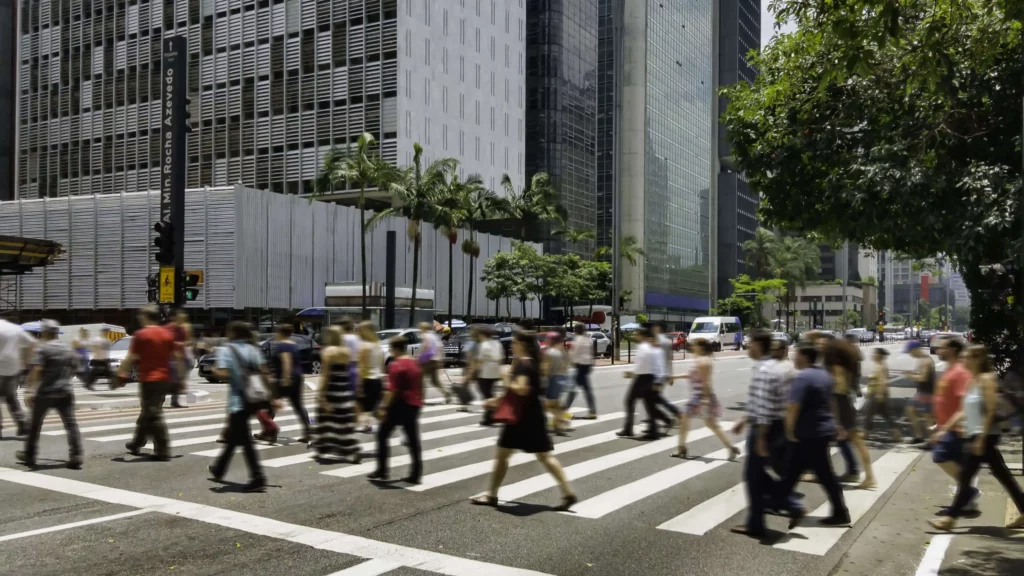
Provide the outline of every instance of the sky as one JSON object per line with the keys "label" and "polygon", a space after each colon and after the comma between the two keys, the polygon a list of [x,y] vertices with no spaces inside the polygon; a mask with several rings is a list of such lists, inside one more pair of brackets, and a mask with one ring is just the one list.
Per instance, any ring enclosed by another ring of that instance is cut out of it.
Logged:
{"label": "sky", "polygon": [[[771,38],[774,34],[774,19],[768,8],[770,0],[761,0],[761,45],[764,46]],[[789,25],[784,28],[784,31],[792,30],[793,26]]]}

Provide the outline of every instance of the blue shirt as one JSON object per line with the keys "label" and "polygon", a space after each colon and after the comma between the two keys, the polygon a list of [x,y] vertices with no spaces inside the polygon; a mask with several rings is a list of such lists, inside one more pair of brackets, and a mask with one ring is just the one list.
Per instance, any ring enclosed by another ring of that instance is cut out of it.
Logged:
{"label": "blue shirt", "polygon": [[238,340],[217,349],[216,368],[230,371],[228,402],[228,413],[234,413],[241,412],[245,407],[245,398],[246,372],[239,367],[235,359],[236,353],[250,370],[259,370],[264,364],[263,356],[259,349],[245,341]]}
{"label": "blue shirt", "polygon": [[291,370],[291,378],[290,383],[295,384],[303,381],[303,374],[301,365],[299,361],[299,350],[297,344],[291,340],[284,340],[282,341],[272,341],[270,344],[272,359],[272,369],[274,377],[280,381],[284,379],[281,373],[283,365],[281,356],[285,353],[290,354],[292,363]]}
{"label": "blue shirt", "polygon": [[809,367],[798,372],[790,387],[789,402],[801,404],[795,427],[795,434],[798,439],[812,439],[829,438],[835,435],[835,424],[830,402],[832,394],[833,382],[831,377],[824,369],[817,367]]}

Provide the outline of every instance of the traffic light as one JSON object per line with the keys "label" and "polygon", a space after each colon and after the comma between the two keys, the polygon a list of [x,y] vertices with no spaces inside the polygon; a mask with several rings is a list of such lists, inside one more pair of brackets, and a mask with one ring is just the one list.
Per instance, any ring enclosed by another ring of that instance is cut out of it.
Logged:
{"label": "traffic light", "polygon": [[197,274],[185,272],[183,274],[184,297],[185,301],[194,301],[198,298],[199,292],[199,288],[197,288],[200,278],[201,277]]}
{"label": "traffic light", "polygon": [[157,248],[156,259],[161,266],[174,266],[174,254],[175,250],[174,241],[174,232],[173,225],[168,222],[160,221],[154,224],[153,228],[157,235],[154,239],[153,244]]}
{"label": "traffic light", "polygon": [[159,278],[158,274],[149,274],[147,277],[147,301],[155,303],[158,302],[158,298]]}
{"label": "traffic light", "polygon": [[883,311],[879,311],[878,314],[878,322],[880,323],[884,323],[884,313]]}

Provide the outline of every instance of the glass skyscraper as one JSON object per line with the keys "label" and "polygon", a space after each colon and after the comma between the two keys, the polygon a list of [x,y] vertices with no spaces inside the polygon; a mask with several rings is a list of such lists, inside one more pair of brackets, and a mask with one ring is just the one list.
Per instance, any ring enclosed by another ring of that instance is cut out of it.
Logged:
{"label": "glass skyscraper", "polygon": [[[619,220],[623,237],[634,236],[647,254],[636,266],[622,265],[622,288],[632,293],[626,309],[646,311],[651,318],[682,324],[709,310],[712,162],[715,98],[713,91],[714,0],[678,2],[601,0],[599,24],[598,143],[599,243],[610,245],[615,219]],[[614,193],[618,193],[620,214],[614,214]]]}

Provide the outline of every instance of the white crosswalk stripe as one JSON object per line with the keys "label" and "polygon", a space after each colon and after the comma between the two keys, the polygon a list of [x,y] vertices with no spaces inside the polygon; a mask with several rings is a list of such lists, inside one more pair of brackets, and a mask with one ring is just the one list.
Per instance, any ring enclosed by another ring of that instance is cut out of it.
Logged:
{"label": "white crosswalk stripe", "polygon": [[[578,529],[590,522],[606,521],[642,511],[651,528],[678,533],[678,537],[704,537],[744,512],[747,503],[742,476],[743,462],[730,463],[731,454],[708,428],[696,428],[688,434],[691,458],[684,461],[668,458],[679,442],[675,434],[652,441],[619,438],[616,433],[626,413],[613,411],[593,420],[574,420],[568,438],[554,438],[553,454],[564,460],[564,474],[584,498],[563,516]],[[491,473],[499,428],[479,426],[480,410],[460,411],[456,405],[425,405],[420,423],[425,472],[419,485],[398,484],[408,492],[451,490],[468,496],[481,488],[479,482]],[[256,449],[270,453],[261,463],[267,469],[295,468],[297,474],[314,473],[337,482],[351,482],[376,470],[376,461],[320,467],[313,473],[303,469],[315,457],[305,444],[296,444],[287,434],[303,429],[290,405],[277,413],[282,436],[280,444],[257,443]],[[831,513],[828,502],[817,489],[807,499],[814,508],[802,525],[771,545],[787,553],[822,555],[832,549],[849,529],[818,526],[814,521]],[[218,456],[224,448],[216,443],[226,415],[220,411],[177,415],[167,419],[172,448],[198,447],[191,454],[209,458]],[[844,493],[853,522],[862,519],[921,453],[899,445],[886,452],[877,450],[874,467],[879,486],[876,491],[848,490]],[[538,464],[535,455],[513,454],[508,466],[522,468],[525,474],[499,488],[502,503],[523,502],[532,497],[544,500],[557,495],[557,481]],[[134,426],[132,416],[113,415],[107,420],[96,420],[80,429],[86,441],[102,445],[131,439]],[[399,431],[389,440],[394,452],[388,462],[392,470],[412,464]],[[697,503],[686,502],[692,497],[686,485],[703,477],[719,486]],[[386,573],[388,565],[368,562],[342,570],[341,574]],[[377,451],[375,437],[361,434],[363,455]],[[64,431],[56,427],[43,433],[48,436],[64,436]],[[581,407],[570,411],[577,414],[587,411]],[[730,422],[720,422],[721,429],[728,429]],[[261,430],[254,419],[252,432]],[[744,449],[745,443],[740,441],[734,447]]]}

